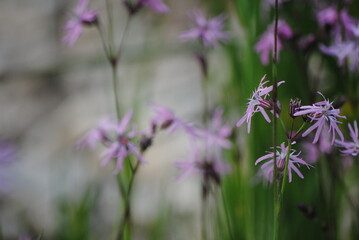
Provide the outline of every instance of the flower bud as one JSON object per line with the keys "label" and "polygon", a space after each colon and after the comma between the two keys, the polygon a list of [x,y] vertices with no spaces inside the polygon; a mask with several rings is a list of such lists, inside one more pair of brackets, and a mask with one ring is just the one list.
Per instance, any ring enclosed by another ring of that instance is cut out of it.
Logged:
{"label": "flower bud", "polygon": [[283,158],[277,159],[276,165],[277,163],[277,169],[280,171],[284,171],[286,163],[285,159],[286,161],[285,157]]}
{"label": "flower bud", "polygon": [[265,99],[260,99],[259,102],[260,103],[259,106],[260,106],[267,110],[272,110],[273,108],[273,102]]}
{"label": "flower bud", "polygon": [[289,115],[293,118],[297,117],[293,115],[297,112],[298,112],[298,111],[301,106],[301,100],[297,98],[293,100],[293,99],[290,100],[289,109]]}
{"label": "flower bud", "polygon": [[165,129],[169,127],[173,122],[173,119],[168,119],[162,123],[161,128],[161,129]]}
{"label": "flower bud", "polygon": [[152,139],[151,137],[143,136],[142,137],[140,141],[140,146],[141,152],[143,152],[149,148],[152,144]]}

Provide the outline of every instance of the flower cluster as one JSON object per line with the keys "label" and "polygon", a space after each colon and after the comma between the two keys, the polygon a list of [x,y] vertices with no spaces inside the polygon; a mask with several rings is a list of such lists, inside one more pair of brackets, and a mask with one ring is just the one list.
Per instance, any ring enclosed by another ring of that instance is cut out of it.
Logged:
{"label": "flower cluster", "polygon": [[[274,105],[273,101],[266,99],[269,97],[269,93],[273,90],[273,86],[267,86],[269,87],[264,86],[269,82],[265,81],[266,75],[264,75],[260,82],[258,87],[253,93],[251,98],[249,98],[248,106],[245,115],[237,122],[236,126],[239,127],[246,121],[247,122],[247,126],[248,134],[250,131],[251,123],[251,119],[255,113],[260,112],[264,118],[267,122],[271,122],[270,118],[266,112],[266,110],[271,110],[272,114],[273,113]],[[277,82],[277,86],[279,86],[285,82],[284,81]],[[277,108],[279,109],[279,105]]]}
{"label": "flower cluster", "polygon": [[191,153],[186,159],[176,162],[175,164],[181,171],[181,172],[178,178],[181,179],[188,175],[198,173],[202,178],[203,196],[205,197],[207,194],[211,184],[219,185],[222,175],[227,174],[230,169],[229,165],[224,160],[222,154],[223,149],[228,149],[231,147],[231,143],[228,139],[232,131],[231,127],[222,123],[223,109],[216,109],[213,115],[212,121],[209,125],[208,129],[198,129],[199,135],[198,141],[194,142],[193,141]]}
{"label": "flower cluster", "polygon": [[338,65],[342,67],[347,59],[350,64],[350,70],[355,71],[359,63],[359,22],[351,17],[344,8],[339,14],[336,7],[330,7],[321,11],[317,14],[317,18],[320,26],[326,29],[330,32],[334,39],[330,46],[326,46],[322,44],[319,47],[322,52],[328,55],[335,56],[338,60]]}

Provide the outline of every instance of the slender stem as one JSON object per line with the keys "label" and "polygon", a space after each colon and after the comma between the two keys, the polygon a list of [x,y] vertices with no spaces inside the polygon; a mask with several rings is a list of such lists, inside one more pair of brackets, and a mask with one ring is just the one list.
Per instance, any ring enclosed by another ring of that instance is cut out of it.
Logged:
{"label": "slender stem", "polygon": [[280,116],[279,118],[281,125],[283,131],[286,132],[286,128],[282,118]]}
{"label": "slender stem", "polygon": [[109,48],[109,52],[111,57],[113,57],[114,45],[114,36],[113,19],[113,13],[112,0],[106,0],[106,8],[108,20],[108,26],[109,32],[108,30]]}
{"label": "slender stem", "polygon": [[207,240],[207,236],[206,219],[206,197],[204,196],[202,196],[202,200],[201,213],[201,222],[202,236],[202,240]]}
{"label": "slender stem", "polygon": [[119,119],[121,118],[120,103],[119,97],[117,89],[118,89],[117,69],[117,68],[116,64],[111,64],[112,79],[114,95],[116,111],[117,118]]}
{"label": "slender stem", "polygon": [[275,203],[274,209],[275,213],[274,220],[275,220],[274,225],[274,232],[273,237],[274,239],[278,239],[279,227],[279,218],[282,202],[283,197],[285,190],[288,174],[288,169],[290,153],[291,153],[292,140],[290,138],[288,139],[287,154],[286,152],[285,166],[283,178],[281,184],[281,190],[278,195],[277,200]]}
{"label": "slender stem", "polygon": [[273,62],[272,66],[273,78],[273,94],[272,92],[273,106],[273,150],[274,170],[273,175],[274,209],[274,223],[273,240],[276,240],[278,237],[278,227],[279,229],[278,216],[279,208],[278,206],[279,202],[278,195],[277,172],[278,172],[276,155],[277,155],[276,149],[277,143],[277,97],[278,93],[277,84],[277,46],[278,24],[278,0],[275,0],[275,16],[274,39],[274,45]]}
{"label": "slender stem", "polygon": [[131,178],[129,184],[127,192],[127,197],[125,201],[125,208],[123,216],[120,223],[119,230],[119,231],[116,238],[117,240],[121,240],[124,239],[124,235],[125,229],[127,224],[130,225],[131,217],[131,211],[130,198],[132,190],[132,188],[135,177],[140,165],[140,163],[138,160],[134,168],[133,169]]}
{"label": "slender stem", "polygon": [[207,81],[208,79],[204,76],[202,81],[202,85],[203,103],[203,111],[202,116],[203,122],[206,126],[208,121],[209,106],[208,99],[209,101],[208,94],[208,85]]}
{"label": "slender stem", "polygon": [[101,43],[107,59],[110,59],[110,54],[108,48],[108,47],[105,40],[104,35],[102,28],[102,27],[99,22],[98,24],[97,22],[96,27],[97,29],[100,37],[101,39]]}
{"label": "slender stem", "polygon": [[286,185],[288,174],[288,169],[290,153],[291,153],[292,141],[290,138],[288,141],[287,154],[286,152],[285,166],[283,178],[282,182],[281,191],[279,197],[279,207],[280,205],[282,200]]}
{"label": "slender stem", "polygon": [[123,45],[125,38],[126,35],[129,28],[129,25],[132,18],[132,15],[130,14],[128,14],[126,19],[125,22],[125,23],[120,40],[118,48],[116,55],[115,54],[117,61],[118,59],[118,63],[121,57]]}
{"label": "slender stem", "polygon": [[299,129],[294,137],[290,138],[292,139],[295,139],[301,132],[302,131],[306,124],[306,122],[304,122]]}

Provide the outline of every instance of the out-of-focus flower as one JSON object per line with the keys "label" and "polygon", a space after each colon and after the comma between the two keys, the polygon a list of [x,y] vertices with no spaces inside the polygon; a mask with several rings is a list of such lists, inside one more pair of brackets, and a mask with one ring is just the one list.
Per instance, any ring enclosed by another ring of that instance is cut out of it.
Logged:
{"label": "out-of-focus flower", "polygon": [[[262,64],[267,65],[269,64],[269,57],[273,54],[274,44],[274,23],[272,23],[262,35],[259,40],[257,44],[255,46],[255,50],[259,55],[260,53],[260,57]],[[293,35],[292,31],[289,25],[283,20],[279,20],[278,23],[278,37],[277,42],[278,58],[279,56],[279,52],[281,51],[282,47],[282,41],[284,41],[290,39]]]}
{"label": "out-of-focus flower", "polygon": [[333,45],[332,45],[328,47],[324,45],[320,45],[319,47],[322,52],[328,55],[335,56],[337,59],[338,57],[338,64],[339,66],[343,66],[346,58],[350,57],[355,50],[355,43],[350,41],[348,41],[344,42],[340,40],[336,40]]}
{"label": "out-of-focus flower", "polygon": [[351,17],[346,9],[342,9],[339,13],[337,7],[327,7],[317,13],[317,20],[318,22],[320,27],[325,29],[329,33],[331,33],[335,35],[341,35],[342,33],[342,28],[344,27],[345,32],[345,36],[349,37],[352,36],[351,27],[356,24],[357,21],[355,20]]}
{"label": "out-of-focus flower", "polygon": [[154,12],[159,13],[167,13],[169,10],[168,6],[164,4],[162,0],[139,0],[139,4],[141,4],[145,6],[150,7]]}
{"label": "out-of-focus flower", "polygon": [[320,135],[326,130],[325,126],[328,125],[329,129],[326,131],[331,133],[332,137],[331,145],[333,144],[337,133],[341,140],[345,140],[344,139],[343,135],[337,124],[341,123],[337,118],[347,118],[344,116],[339,115],[340,111],[339,109],[335,109],[330,101],[324,97],[319,91],[318,94],[322,96],[324,100],[313,104],[312,106],[302,106],[299,111],[294,114],[294,116],[298,116],[305,115],[311,120],[309,121],[315,123],[310,127],[303,133],[303,137],[307,136],[308,134],[316,129],[315,137],[314,138],[313,143],[318,142]]}
{"label": "out-of-focus flower", "polygon": [[354,125],[348,124],[348,127],[350,132],[350,136],[352,139],[352,141],[347,142],[343,140],[336,140],[336,144],[340,147],[342,148],[341,152],[347,155],[357,156],[359,153],[359,133],[358,128],[357,121],[354,121]]}
{"label": "out-of-focus flower", "polygon": [[129,124],[132,117],[132,111],[129,111],[123,118],[119,123],[114,122],[107,118],[100,122],[100,124],[89,132],[77,145],[81,148],[87,147],[93,149],[98,142],[103,143],[106,149],[101,156],[102,159],[101,166],[107,165],[111,160],[116,159],[116,166],[115,173],[118,173],[123,167],[123,162],[126,157],[131,154],[135,155],[138,160],[142,163],[146,162],[145,161],[142,156],[141,152],[138,146],[134,141],[134,139],[138,134],[137,132],[129,128]]}
{"label": "out-of-focus flower", "polygon": [[359,65],[359,46],[358,39],[343,41],[339,38],[337,38],[334,42],[334,44],[328,47],[323,45],[319,46],[321,51],[326,54],[336,57],[338,60],[338,64],[339,66],[343,66],[345,62],[346,58],[349,62],[350,64],[350,68],[351,72],[356,70],[358,65]]}
{"label": "out-of-focus flower", "polygon": [[201,11],[195,11],[190,14],[190,18],[192,22],[193,27],[189,30],[184,32],[180,35],[180,38],[185,41],[193,40],[197,40],[206,47],[214,47],[218,46],[222,42],[226,42],[229,38],[229,34],[224,31],[224,22],[226,18],[224,15],[220,15],[211,19],[206,19],[204,15]]}
{"label": "out-of-focus flower", "polygon": [[133,15],[140,11],[143,7],[148,7],[152,9],[155,13],[162,14],[167,13],[169,10],[168,6],[161,0],[138,0],[135,2],[134,2],[130,0],[124,0],[123,2],[129,13],[129,14]]}
{"label": "out-of-focus flower", "polygon": [[154,129],[157,129],[157,127],[160,127],[160,129],[168,129],[168,133],[172,133],[176,131],[180,128],[184,129],[185,132],[190,136],[194,138],[198,137],[197,129],[192,126],[188,123],[175,116],[175,114],[170,109],[160,105],[155,104],[151,104],[151,106],[154,110],[155,114],[155,117],[151,120]]}
{"label": "out-of-focus flower", "polygon": [[175,162],[175,166],[179,168],[181,172],[177,179],[182,179],[192,174],[200,174],[209,180],[213,180],[215,183],[219,184],[221,175],[227,174],[229,171],[229,166],[225,163],[223,159],[219,158],[214,158],[206,156],[208,154],[201,152],[200,148],[194,147],[190,155],[185,160]]}
{"label": "out-of-focus flower", "polygon": [[298,43],[298,47],[303,50],[305,51],[312,48],[316,43],[317,41],[316,37],[312,34],[311,34],[304,36],[299,39]]}
{"label": "out-of-focus flower", "polygon": [[305,141],[302,145],[303,153],[305,161],[309,163],[310,164],[316,163],[320,158],[323,153],[330,154],[333,150],[333,145],[331,144],[330,137],[328,130],[328,126],[326,124],[323,131],[321,135],[320,135],[318,143],[314,144],[310,142]]}
{"label": "out-of-focus flower", "polygon": [[[267,3],[270,5],[275,5],[275,0],[266,0],[266,4]],[[285,2],[288,2],[290,0],[278,0],[278,4],[281,4]]]}
{"label": "out-of-focus flower", "polygon": [[104,145],[108,145],[110,141],[107,135],[107,131],[111,130],[115,128],[116,124],[112,119],[108,117],[103,117],[105,118],[101,119],[97,126],[90,130],[76,145],[77,148],[81,150],[81,149],[88,148],[92,150],[95,149],[96,145],[99,143],[103,143]]}
{"label": "out-of-focus flower", "polygon": [[338,21],[338,11],[336,7],[329,7],[322,10],[317,13],[317,18],[318,22],[321,27],[325,27],[329,25],[333,25],[337,23]]}
{"label": "out-of-focus flower", "polygon": [[79,0],[78,5],[75,7],[74,12],[74,17],[67,21],[64,28],[66,33],[65,37],[63,38],[63,42],[69,46],[73,46],[76,42],[82,33],[83,29],[84,26],[93,24],[97,22],[98,13],[97,10],[89,10],[88,8],[89,0]]}
{"label": "out-of-focus flower", "polygon": [[[265,80],[266,75],[264,75],[260,82],[258,87],[253,93],[251,98],[249,98],[248,106],[245,115],[237,122],[236,126],[239,127],[246,121],[247,122],[247,126],[248,134],[250,131],[251,123],[251,119],[254,114],[258,112],[260,112],[263,116],[267,122],[271,122],[271,121],[268,115],[265,110],[271,110],[273,114],[273,104],[272,100],[267,100],[269,93],[273,90],[273,86],[265,87],[265,85],[269,82]],[[280,86],[285,81],[281,81],[277,83],[277,86]]]}
{"label": "out-of-focus flower", "polygon": [[181,172],[178,178],[181,179],[191,174],[199,174],[202,178],[202,189],[203,197],[206,197],[212,184],[220,185],[220,182],[222,175],[227,174],[231,167],[223,160],[223,149],[227,149],[231,147],[231,143],[228,139],[231,133],[232,129],[230,126],[222,123],[223,110],[221,108],[217,108],[214,112],[212,120],[208,125],[208,129],[198,129],[199,137],[196,141],[191,144],[192,149],[190,155],[185,159],[181,161],[175,162],[175,166],[179,168]]}
{"label": "out-of-focus flower", "polygon": [[231,142],[227,139],[230,135],[232,132],[232,127],[228,125],[225,125],[222,123],[223,109],[219,108],[216,108],[214,112],[212,120],[209,125],[208,129],[203,130],[199,130],[199,135],[206,140],[209,147],[216,146],[216,145],[222,148],[227,148],[227,149],[231,147]]}
{"label": "out-of-focus flower", "polygon": [[[313,167],[300,158],[299,159],[300,152],[296,154],[296,150],[292,149],[289,156],[288,169],[288,181],[291,182],[292,180],[292,171],[294,171],[301,179],[305,178],[298,168],[301,164],[308,168]],[[274,166],[274,152],[267,152],[269,153],[261,157],[256,160],[255,165],[265,160],[269,160],[263,164],[262,163],[261,170],[261,174],[264,179],[269,182],[272,182],[273,178]],[[277,168],[279,172],[283,172],[285,168],[286,157],[288,150],[288,146],[285,146],[285,143],[281,143],[281,145],[277,147],[276,160]]]}
{"label": "out-of-focus flower", "polygon": [[0,140],[0,164],[4,164],[11,163],[16,157],[17,152],[17,148],[8,142],[3,140]]}

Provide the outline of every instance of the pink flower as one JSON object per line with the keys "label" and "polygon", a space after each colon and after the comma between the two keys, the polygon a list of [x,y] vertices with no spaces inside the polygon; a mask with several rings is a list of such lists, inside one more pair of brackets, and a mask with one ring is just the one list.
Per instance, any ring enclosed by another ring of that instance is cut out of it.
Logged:
{"label": "pink flower", "polygon": [[195,174],[199,174],[203,177],[205,182],[213,182],[220,185],[220,180],[222,175],[229,173],[230,168],[228,164],[226,164],[222,158],[217,155],[217,156],[210,153],[210,149],[205,148],[201,149],[196,146],[194,146],[189,156],[185,160],[175,162],[175,166],[179,168],[181,172],[177,179],[182,179],[190,175]]}
{"label": "pink flower", "polygon": [[[254,92],[249,100],[247,109],[245,115],[237,122],[236,126],[239,127],[246,121],[247,122],[247,126],[248,134],[250,131],[251,123],[251,119],[255,113],[260,112],[264,118],[267,122],[271,122],[271,121],[268,115],[265,110],[273,110],[273,104],[271,100],[267,100],[267,98],[272,90],[274,86],[265,87],[265,86],[268,82],[269,81],[264,81],[266,76],[267,75],[264,75],[260,82],[259,86],[258,87]],[[283,81],[277,83],[277,86],[279,86],[285,82]]]}
{"label": "pink flower", "polygon": [[227,149],[231,147],[231,143],[228,139],[228,138],[232,132],[232,127],[228,126],[230,125],[225,125],[222,123],[223,109],[219,108],[217,108],[214,112],[212,120],[209,125],[209,129],[203,129],[199,130],[199,136],[207,141],[207,145],[210,147],[216,146]]}
{"label": "pink flower", "polygon": [[76,42],[82,33],[82,32],[84,25],[92,24],[96,22],[98,13],[97,10],[88,10],[88,8],[89,0],[79,0],[78,5],[75,7],[74,12],[74,17],[67,21],[64,28],[66,33],[65,37],[63,38],[63,42],[69,46],[73,46]]}
{"label": "pink flower", "polygon": [[214,47],[218,46],[222,42],[227,41],[229,37],[229,34],[223,30],[224,26],[224,22],[226,18],[224,15],[220,15],[211,19],[206,19],[204,15],[201,11],[194,11],[190,16],[193,26],[190,30],[186,31],[181,34],[180,38],[185,41],[193,40],[197,40],[206,47]]}
{"label": "pink flower", "polygon": [[339,147],[344,148],[340,151],[343,153],[347,155],[357,156],[359,153],[359,133],[358,128],[357,121],[354,121],[354,125],[348,124],[349,132],[350,130],[350,135],[352,139],[353,140],[348,142],[341,140],[336,140],[336,143]]}
{"label": "pink flower", "polygon": [[[300,153],[296,153],[296,150],[292,149],[289,156],[288,169],[288,178],[289,182],[292,182],[292,171],[294,171],[301,179],[305,178],[298,168],[301,164],[308,168],[313,167],[307,163],[299,157]],[[255,165],[265,160],[269,160],[265,163],[261,165],[261,174],[267,182],[272,182],[273,178],[274,166],[274,159],[273,161],[274,156],[273,152],[267,152],[269,153],[261,157],[256,160]],[[285,163],[288,150],[288,145],[287,148],[283,142],[277,149],[276,158],[277,168],[279,172],[283,172],[285,168]]]}
{"label": "pink flower", "polygon": [[356,49],[356,45],[355,43],[351,41],[347,41],[343,42],[344,41],[338,39],[336,40],[335,40],[334,44],[328,47],[324,45],[321,44],[319,47],[322,52],[328,55],[335,56],[338,60],[338,64],[339,66],[343,66],[346,58],[349,58],[353,53]]}
{"label": "pink flower", "polygon": [[325,126],[325,128],[322,133],[319,139],[318,143],[314,144],[310,142],[304,142],[302,145],[303,152],[305,161],[311,164],[316,163],[320,158],[323,153],[330,154],[333,150],[333,146],[330,141],[330,136],[328,130],[328,126]]}
{"label": "pink flower", "polygon": [[159,13],[167,13],[169,10],[168,6],[163,3],[162,0],[139,0],[139,4],[141,4],[145,6],[150,7],[154,12]]}
{"label": "pink flower", "polygon": [[[324,100],[316,103],[311,106],[302,106],[299,111],[298,111],[293,115],[296,116],[307,115],[310,120],[314,124],[310,127],[303,133],[303,137],[307,136],[308,134],[316,129],[316,133],[312,144],[318,142],[320,135],[325,131],[330,132],[332,136],[331,144],[333,144],[337,133],[341,140],[345,140],[344,139],[343,135],[337,124],[341,123],[337,118],[347,118],[344,116],[339,115],[340,111],[339,109],[335,109],[330,101],[324,97],[319,91],[318,94],[322,96]],[[326,125],[330,128],[326,131]]]}
{"label": "pink flower", "polygon": [[101,156],[102,159],[101,166],[105,166],[114,159],[116,160],[116,167],[115,171],[116,175],[123,167],[124,160],[127,156],[131,154],[135,155],[138,160],[142,163],[146,162],[145,161],[138,146],[141,143],[136,143],[134,138],[137,137],[138,133],[132,129],[128,130],[128,126],[132,117],[132,111],[129,111],[123,118],[119,123],[117,123],[107,118],[101,121],[100,124],[90,131],[83,139],[79,141],[78,146],[79,148],[87,147],[93,149],[99,141],[106,147],[106,149]]}
{"label": "pink flower", "polygon": [[324,27],[328,25],[333,25],[337,23],[338,21],[338,11],[336,7],[329,7],[322,10],[317,13],[317,18],[318,22],[321,27]]}
{"label": "pink flower", "polygon": [[107,135],[107,131],[108,131],[115,128],[116,123],[110,118],[108,117],[104,117],[106,118],[101,119],[97,126],[90,130],[76,145],[77,148],[81,150],[81,149],[88,148],[92,150],[95,149],[96,145],[99,143],[103,143],[104,145],[108,145],[109,139]]}
{"label": "pink flower", "polygon": [[[269,58],[273,53],[272,54],[274,47],[274,23],[272,23],[262,35],[260,39],[256,45],[255,46],[255,50],[260,56],[262,64],[267,65],[269,64]],[[282,42],[291,38],[293,34],[291,29],[289,25],[283,20],[279,20],[278,23],[278,35],[277,46],[278,54],[282,48]]]}
{"label": "pink flower", "polygon": [[160,127],[160,129],[168,129],[168,133],[172,133],[176,131],[181,128],[190,136],[194,138],[198,137],[197,129],[192,126],[188,123],[175,116],[175,114],[168,108],[155,104],[150,104],[153,109],[154,109],[155,115],[155,116],[151,121],[154,128]]}

